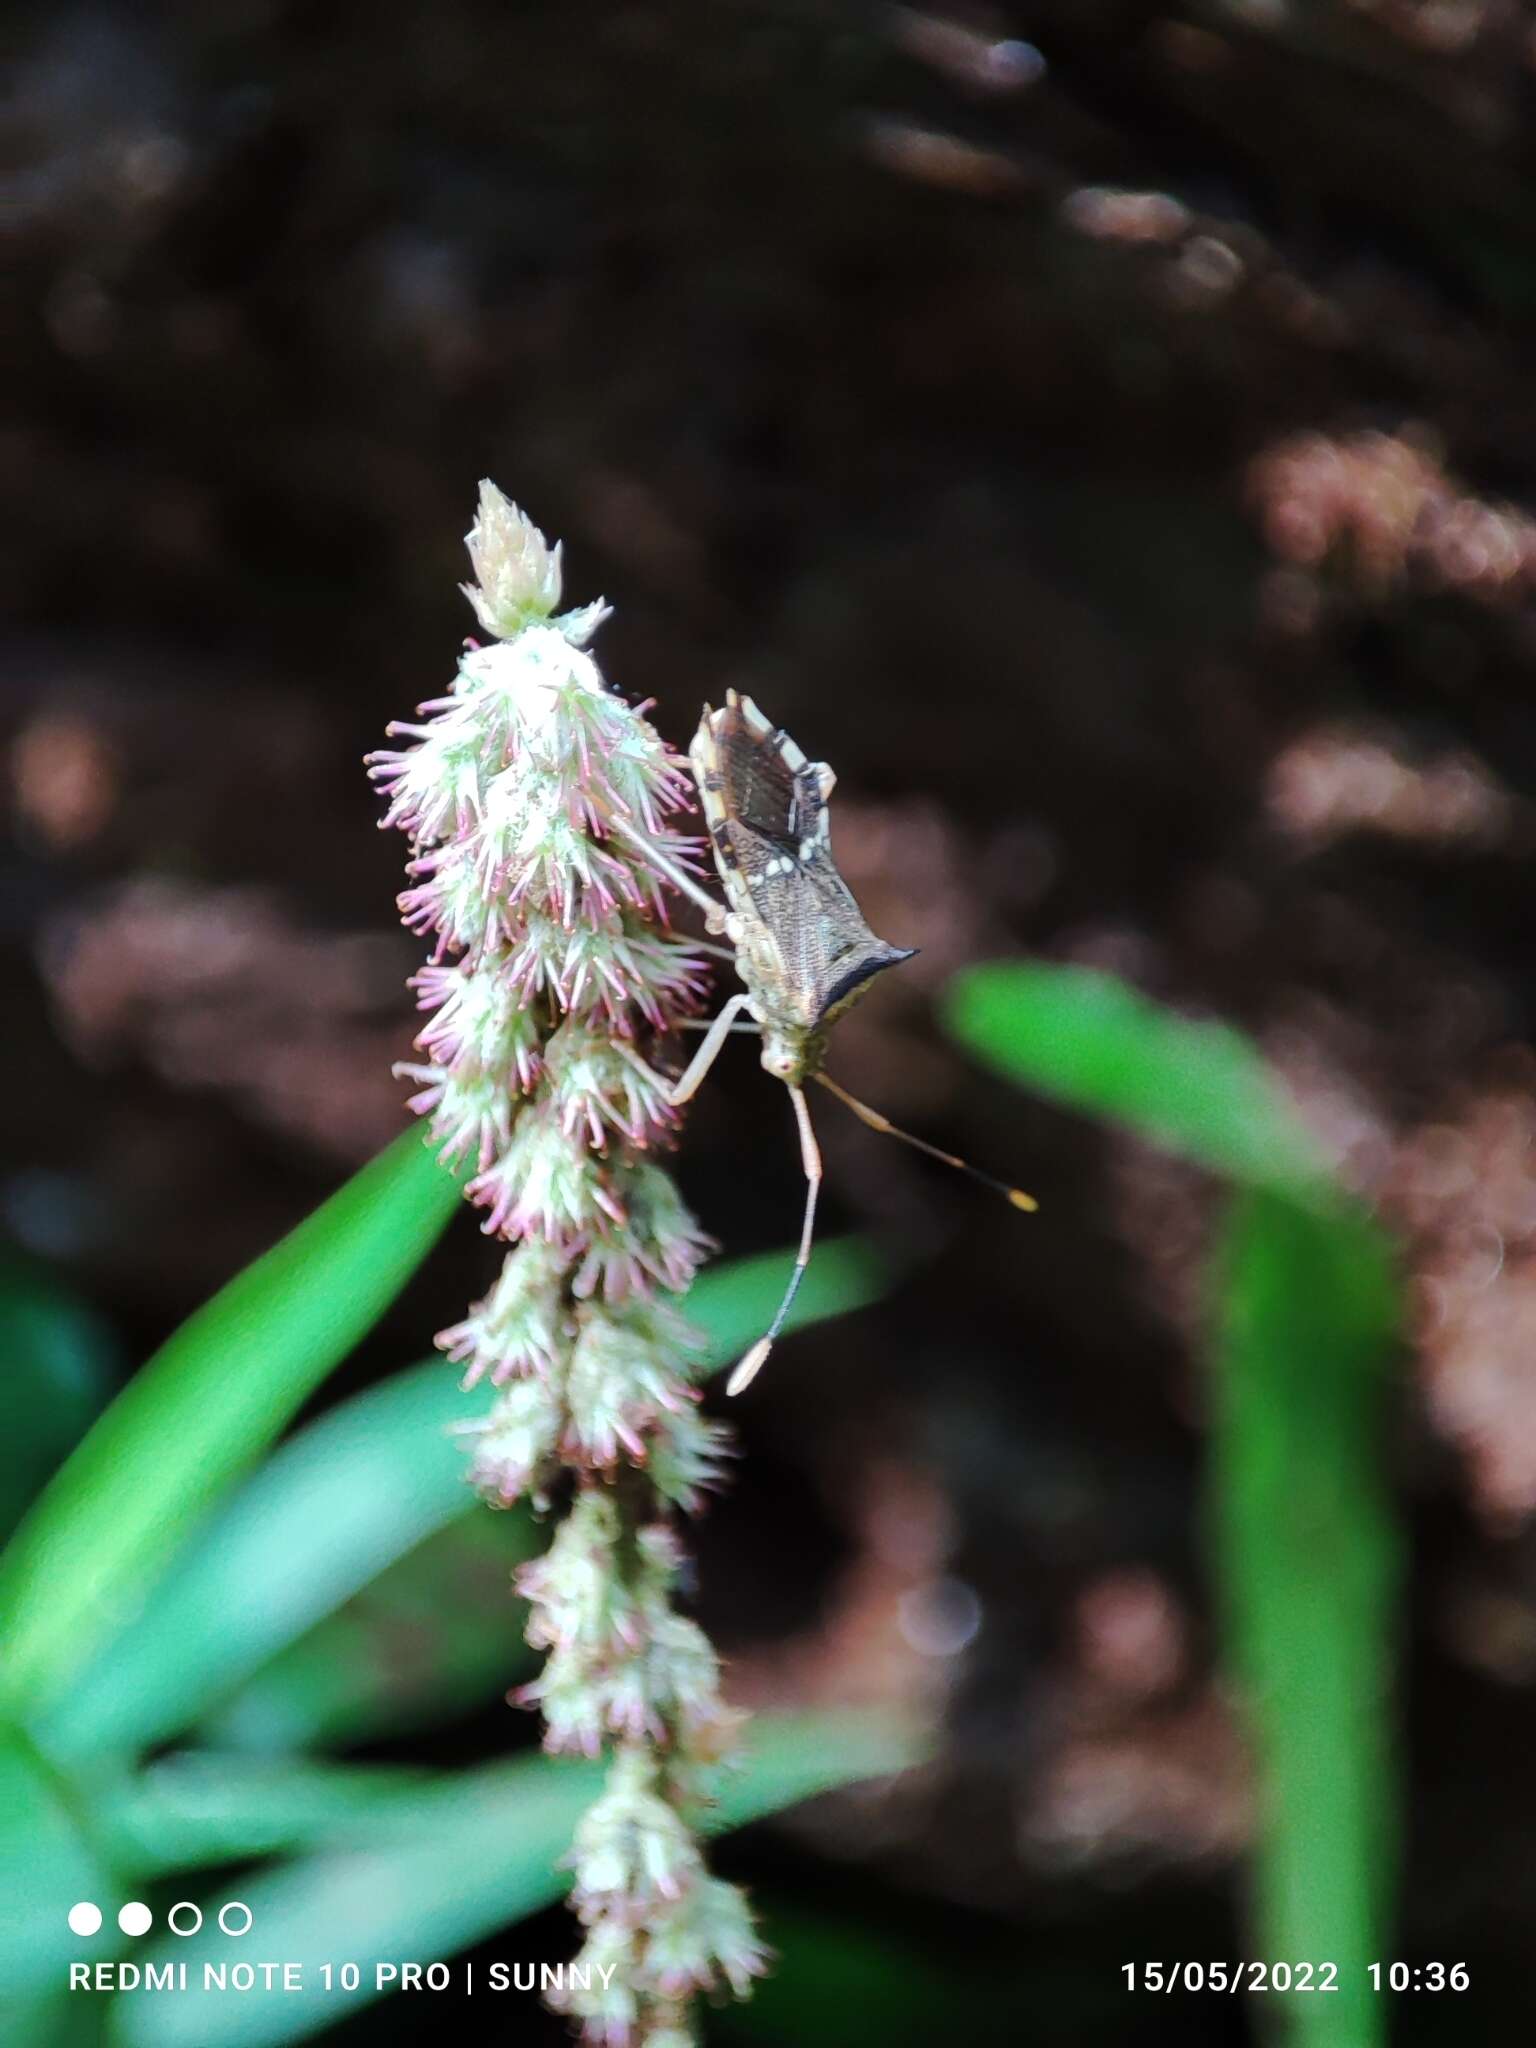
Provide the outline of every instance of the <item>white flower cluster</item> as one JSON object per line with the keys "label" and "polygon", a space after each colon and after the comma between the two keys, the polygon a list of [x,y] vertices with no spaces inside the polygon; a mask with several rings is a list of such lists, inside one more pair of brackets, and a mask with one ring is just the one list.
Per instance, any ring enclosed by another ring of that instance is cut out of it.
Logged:
{"label": "white flower cluster", "polygon": [[740,1889],[708,1873],[696,1841],[668,1793],[665,1765],[652,1750],[628,1744],[619,1750],[603,1794],[578,1826],[573,1859],[578,1874],[572,1902],[589,1935],[579,1961],[592,1966],[589,1991],[570,1986],[559,2000],[598,2041],[629,2042],[644,2021],[646,2048],[683,2048],[695,2039],[687,2010],[694,1995],[727,1987],[741,1998],[767,1962]]}
{"label": "white flower cluster", "polygon": [[694,1011],[707,984],[700,959],[666,928],[667,877],[693,867],[696,844],[667,823],[689,800],[686,770],[635,708],[608,691],[586,645],[607,611],[601,603],[559,617],[561,554],[488,482],[468,542],[477,582],[464,588],[493,643],[468,651],[448,695],[420,706],[421,722],[389,728],[414,744],[371,756],[371,770],[413,847],[400,908],[407,926],[435,940],[433,957],[412,981],[427,1020],[416,1041],[423,1059],[404,1068],[445,1161],[469,1169],[468,1195],[510,1249],[491,1292],[438,1341],[474,1384],[498,1389],[489,1413],[467,1425],[473,1482],[495,1506],[523,1497],[547,1508],[562,1474],[574,1474],[575,1498],[545,1557],[518,1576],[531,1610],[527,1636],[549,1659],[523,1697],[543,1710],[550,1749],[615,1753],[610,1783],[577,1836],[575,1905],[589,1933],[583,1960],[619,1964],[608,1991],[568,2008],[606,2048],[680,2048],[693,1992],[723,1983],[743,1994],[764,1963],[742,1895],[707,1873],[684,1811],[697,1791],[698,1767],[724,1753],[735,1721],[720,1701],[716,1658],[704,1634],[671,1604],[683,1555],[668,1518],[697,1506],[726,1455],[726,1432],[699,1413],[696,1338],[665,1295],[685,1291],[708,1246],[665,1170],[646,1154],[677,1119],[642,1047]]}

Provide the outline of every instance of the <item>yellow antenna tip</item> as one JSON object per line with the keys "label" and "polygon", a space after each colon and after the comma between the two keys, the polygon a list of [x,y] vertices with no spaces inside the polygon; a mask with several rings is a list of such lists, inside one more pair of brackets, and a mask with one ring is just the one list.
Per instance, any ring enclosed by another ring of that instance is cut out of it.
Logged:
{"label": "yellow antenna tip", "polygon": [[728,1396],[735,1396],[742,1392],[756,1376],[768,1357],[772,1347],[772,1338],[762,1338],[744,1355],[731,1374],[726,1390]]}
{"label": "yellow antenna tip", "polygon": [[1007,1192],[1007,1197],[1011,1204],[1022,1211],[1033,1213],[1038,1211],[1039,1205],[1036,1199],[1023,1191],[1015,1188],[1009,1188]]}

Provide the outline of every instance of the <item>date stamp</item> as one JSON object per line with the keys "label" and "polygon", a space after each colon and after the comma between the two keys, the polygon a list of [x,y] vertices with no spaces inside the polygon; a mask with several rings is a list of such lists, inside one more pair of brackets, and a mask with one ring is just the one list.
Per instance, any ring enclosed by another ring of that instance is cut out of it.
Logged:
{"label": "date stamp", "polygon": [[1129,1990],[1156,1993],[1170,1993],[1181,1988],[1187,1991],[1237,1995],[1243,1992],[1336,1992],[1339,1988],[1339,1966],[1332,1962],[1190,1961],[1127,1963],[1120,1967]]}
{"label": "date stamp", "polygon": [[[1224,1994],[1330,1994],[1345,1988],[1339,1963],[1332,1962],[1176,1961],[1128,1962],[1120,1966],[1128,1991],[1166,1995],[1179,1991]],[[1371,1962],[1363,1971],[1371,1992],[1464,1992],[1470,1988],[1470,1973],[1466,1963]]]}

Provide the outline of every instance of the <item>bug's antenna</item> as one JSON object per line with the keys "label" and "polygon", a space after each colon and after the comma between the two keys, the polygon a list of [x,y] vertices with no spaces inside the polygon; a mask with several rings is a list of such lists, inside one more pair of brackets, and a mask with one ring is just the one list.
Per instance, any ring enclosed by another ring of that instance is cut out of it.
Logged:
{"label": "bug's antenna", "polygon": [[1000,1194],[1015,1207],[1025,1212],[1035,1212],[1039,1206],[1035,1198],[967,1162],[896,1126],[882,1114],[851,1095],[824,1073],[818,1071],[814,1078],[854,1112],[870,1128],[893,1137],[964,1173]]}
{"label": "bug's antenna", "polygon": [[742,1392],[762,1368],[792,1306],[810,1259],[818,1194],[822,1176],[822,1164],[804,1091],[791,1083],[788,1088],[799,1127],[807,1190],[800,1243],[791,1277],[767,1333],[753,1345],[733,1370],[725,1390],[730,1397]]}

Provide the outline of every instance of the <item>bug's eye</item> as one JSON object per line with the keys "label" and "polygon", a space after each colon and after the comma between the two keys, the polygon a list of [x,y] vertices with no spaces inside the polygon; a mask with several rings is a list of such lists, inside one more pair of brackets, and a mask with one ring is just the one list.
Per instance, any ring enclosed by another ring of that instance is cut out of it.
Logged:
{"label": "bug's eye", "polygon": [[776,1078],[787,1081],[794,1078],[797,1066],[796,1058],[787,1048],[771,1047],[764,1050],[761,1063],[766,1070]]}

